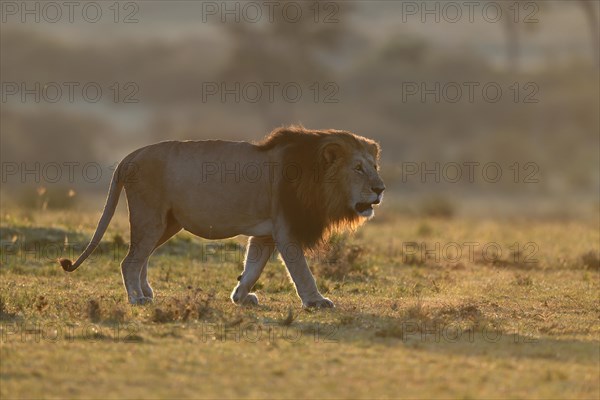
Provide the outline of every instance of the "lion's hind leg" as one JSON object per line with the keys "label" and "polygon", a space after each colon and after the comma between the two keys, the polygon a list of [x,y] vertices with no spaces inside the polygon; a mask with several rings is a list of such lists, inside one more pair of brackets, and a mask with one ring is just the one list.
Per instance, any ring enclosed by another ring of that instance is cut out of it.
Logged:
{"label": "lion's hind leg", "polygon": [[[153,251],[155,250],[167,241],[181,230],[182,227],[170,214],[167,219],[167,226],[162,236],[155,245]],[[155,296],[152,288],[149,283],[147,270],[148,266],[148,258],[142,267],[140,277],[141,285],[141,289],[144,296],[151,299]]]}
{"label": "lion's hind leg", "polygon": [[275,248],[274,239],[270,236],[265,236],[261,237],[249,237],[245,259],[244,270],[242,274],[239,278],[239,283],[231,294],[231,298],[234,303],[239,304],[258,305],[258,297],[253,293],[249,293],[261,274],[268,260],[272,254]]}
{"label": "lion's hind leg", "polygon": [[121,264],[121,269],[124,285],[127,291],[128,299],[131,304],[144,304],[149,302],[153,299],[145,296],[142,287],[140,278],[143,267],[146,263],[153,249],[153,241],[148,238],[144,238],[144,240],[132,242],[128,252]]}
{"label": "lion's hind leg", "polygon": [[154,204],[149,204],[138,196],[132,196],[128,193],[128,204],[130,211],[130,223],[131,241],[128,253],[121,264],[121,269],[123,280],[127,293],[130,304],[144,304],[152,301],[151,297],[145,295],[142,286],[141,278],[144,267],[147,263],[149,257],[166,231],[168,224],[168,215],[167,210],[161,210]]}

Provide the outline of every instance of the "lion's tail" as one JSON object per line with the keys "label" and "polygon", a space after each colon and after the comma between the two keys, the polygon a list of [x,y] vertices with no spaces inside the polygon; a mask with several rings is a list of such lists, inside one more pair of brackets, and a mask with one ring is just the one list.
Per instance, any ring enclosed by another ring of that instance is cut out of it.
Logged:
{"label": "lion's tail", "polygon": [[91,240],[83,252],[74,263],[71,260],[63,258],[58,260],[63,269],[68,272],[72,272],[78,268],[96,248],[99,244],[113,216],[119,200],[120,194],[124,184],[124,179],[120,179],[122,162],[120,163],[113,174],[109,191],[102,215],[99,221],[95,232]]}

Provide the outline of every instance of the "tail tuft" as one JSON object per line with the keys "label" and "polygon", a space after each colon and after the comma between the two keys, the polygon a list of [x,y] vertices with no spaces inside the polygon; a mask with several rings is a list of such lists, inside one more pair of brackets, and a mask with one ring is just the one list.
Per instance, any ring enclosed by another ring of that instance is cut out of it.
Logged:
{"label": "tail tuft", "polygon": [[71,272],[75,270],[76,268],[73,267],[73,264],[71,260],[64,258],[58,260],[64,271],[69,272]]}

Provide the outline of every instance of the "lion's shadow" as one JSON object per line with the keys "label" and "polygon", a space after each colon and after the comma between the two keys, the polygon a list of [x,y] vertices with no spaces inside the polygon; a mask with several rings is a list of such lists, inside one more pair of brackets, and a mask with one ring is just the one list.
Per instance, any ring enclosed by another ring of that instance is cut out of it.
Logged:
{"label": "lion's shadow", "polygon": [[[338,344],[358,344],[362,346],[401,347],[414,351],[459,355],[471,357],[482,357],[519,359],[524,358],[564,362],[575,361],[586,364],[597,364],[600,354],[600,348],[597,341],[566,338],[556,338],[525,331],[504,330],[491,326],[481,327],[461,327],[451,322],[444,324],[427,324],[422,321],[390,317],[367,313],[354,315],[353,319],[357,321],[369,321],[357,327],[352,321],[339,323],[307,322],[293,322],[291,326],[309,335],[311,340],[320,343],[333,345]],[[580,333],[573,330],[572,334]]]}

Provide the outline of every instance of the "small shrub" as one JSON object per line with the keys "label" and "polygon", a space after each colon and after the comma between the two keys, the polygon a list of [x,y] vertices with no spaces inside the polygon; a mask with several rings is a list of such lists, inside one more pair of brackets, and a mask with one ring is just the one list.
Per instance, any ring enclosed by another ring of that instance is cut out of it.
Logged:
{"label": "small shrub", "polygon": [[600,270],[600,257],[598,253],[594,251],[589,251],[580,256],[580,259],[582,263],[587,269]]}
{"label": "small shrub", "polygon": [[366,250],[363,246],[349,243],[348,236],[344,234],[335,234],[330,238],[324,252],[320,253],[317,262],[314,263],[315,272],[318,276],[332,279],[339,280],[349,277],[364,278],[369,276],[368,268],[368,264],[365,256]]}
{"label": "small shrub", "polygon": [[409,336],[417,334],[421,335],[437,334],[447,329],[458,329],[461,331],[470,331],[475,332],[494,327],[493,321],[487,319],[483,313],[477,305],[470,303],[462,304],[455,306],[445,306],[438,308],[426,307],[421,301],[417,301],[416,303],[406,308],[399,319],[391,321],[383,326],[375,332],[375,337],[386,337],[399,338],[404,340]]}
{"label": "small shrub", "polygon": [[154,310],[151,318],[152,322],[159,323],[163,323],[172,322],[177,320],[179,316],[177,309],[166,308],[166,309],[156,307]]}
{"label": "small shrub", "polygon": [[120,247],[125,247],[127,243],[126,242],[122,236],[122,235],[118,233],[114,233],[112,236],[112,242],[115,246]]}
{"label": "small shrub", "polygon": [[516,274],[514,283],[519,286],[530,286],[534,283],[533,282],[532,278],[528,275],[520,274]]}
{"label": "small shrub", "polygon": [[0,297],[0,321],[9,320],[13,319],[15,316],[15,314],[9,312],[5,301],[4,298]]}
{"label": "small shrub", "polygon": [[296,318],[291,307],[289,307],[288,310],[287,316],[278,323],[283,326],[288,326],[292,324],[292,323]]}
{"label": "small shrub", "polygon": [[99,302],[94,299],[93,299],[88,302],[88,305],[87,312],[89,320],[95,323],[100,321],[101,319],[101,310]]}
{"label": "small shrub", "polygon": [[110,311],[107,320],[109,322],[117,323],[121,323],[125,321],[127,315],[127,311],[123,306],[119,305],[115,305]]}
{"label": "small shrub", "polygon": [[35,304],[35,308],[36,308],[38,312],[43,312],[48,306],[48,302],[46,298],[43,295],[39,295],[37,299]]}
{"label": "small shrub", "polygon": [[171,298],[159,306],[155,307],[150,318],[152,322],[159,323],[164,323],[180,321],[198,320],[207,318],[213,311],[210,304],[214,297],[214,294],[205,294],[201,293],[201,289],[197,289],[181,298]]}
{"label": "small shrub", "polygon": [[426,217],[447,218],[452,218],[455,214],[455,207],[453,203],[445,197],[439,196],[435,196],[428,199],[424,200],[421,206],[421,214]]}

